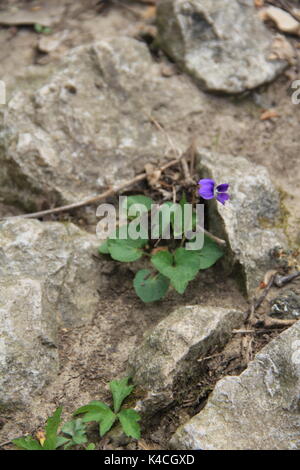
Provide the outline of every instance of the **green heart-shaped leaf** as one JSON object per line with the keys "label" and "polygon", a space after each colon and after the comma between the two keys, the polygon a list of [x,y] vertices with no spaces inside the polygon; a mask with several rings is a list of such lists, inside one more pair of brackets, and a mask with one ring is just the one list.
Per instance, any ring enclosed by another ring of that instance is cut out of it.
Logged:
{"label": "green heart-shaped leaf", "polygon": [[[127,215],[130,209],[130,208],[136,204],[139,204],[145,206],[145,210],[140,213],[139,214],[139,215],[144,212],[147,212],[151,210],[151,205],[154,204],[153,200],[150,198],[143,195],[133,195],[127,197]],[[136,218],[133,216],[127,216],[130,218]],[[125,202],[124,200],[123,207],[124,209],[124,204]]]}
{"label": "green heart-shaped leaf", "polygon": [[170,279],[172,285],[178,292],[183,294],[189,282],[195,278],[199,270],[199,260],[192,250],[186,250],[183,248],[178,248],[173,256],[170,252],[164,251],[159,252],[152,257],[151,262],[159,272]]}
{"label": "green heart-shaped leaf", "polygon": [[199,269],[203,270],[209,268],[213,265],[224,255],[224,251],[219,247],[219,245],[210,238],[205,235],[203,248],[200,250],[189,250],[194,253],[199,260]]}
{"label": "green heart-shaped leaf", "polygon": [[134,240],[119,240],[108,240],[108,247],[111,257],[115,260],[123,262],[132,262],[137,260],[142,257],[143,253],[142,248],[146,245],[147,241],[142,239]]}

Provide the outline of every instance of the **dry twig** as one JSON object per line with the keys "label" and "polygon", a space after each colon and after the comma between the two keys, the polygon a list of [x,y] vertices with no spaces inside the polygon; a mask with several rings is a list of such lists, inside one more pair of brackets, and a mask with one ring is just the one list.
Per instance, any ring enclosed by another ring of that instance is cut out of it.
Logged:
{"label": "dry twig", "polygon": [[[111,188],[99,195],[88,198],[82,201],[76,202],[71,204],[42,211],[21,215],[10,217],[1,220],[13,219],[26,218],[38,218],[43,217],[47,215],[55,214],[68,211],[97,203],[115,194],[123,191],[127,189],[131,186],[147,178],[147,173],[143,173],[139,175],[124,183],[116,188]],[[185,156],[183,155],[175,160],[169,162],[162,166],[159,170],[162,172],[171,167],[179,163],[181,159]]]}

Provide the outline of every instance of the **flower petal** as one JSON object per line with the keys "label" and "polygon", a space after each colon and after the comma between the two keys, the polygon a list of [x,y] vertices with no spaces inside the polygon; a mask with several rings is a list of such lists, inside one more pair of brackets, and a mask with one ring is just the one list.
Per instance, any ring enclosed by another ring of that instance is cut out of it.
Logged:
{"label": "flower petal", "polygon": [[230,199],[230,195],[224,192],[225,193],[218,193],[216,198],[217,198],[218,201],[224,205],[225,205],[225,202]]}
{"label": "flower petal", "polygon": [[225,183],[223,184],[218,185],[216,189],[217,189],[218,192],[227,192],[228,188],[229,188],[229,184]]}
{"label": "flower petal", "polygon": [[214,193],[211,191],[206,191],[202,189],[201,188],[198,192],[198,193],[202,198],[207,200],[212,199],[215,197]]}
{"label": "flower petal", "polygon": [[199,180],[198,184],[201,185],[209,184],[214,186],[215,185],[215,181],[212,179],[202,179],[200,180]]}
{"label": "flower petal", "polygon": [[199,185],[200,183],[201,187],[198,191],[199,195],[203,198],[206,199],[210,199],[214,198],[214,190],[215,184],[214,180],[210,179],[203,179],[198,182]]}

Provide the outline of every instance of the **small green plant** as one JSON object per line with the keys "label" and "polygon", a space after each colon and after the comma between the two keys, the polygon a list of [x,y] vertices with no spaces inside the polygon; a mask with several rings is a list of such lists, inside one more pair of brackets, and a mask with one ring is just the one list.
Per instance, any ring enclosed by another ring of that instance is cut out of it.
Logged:
{"label": "small green plant", "polygon": [[76,445],[81,445],[86,444],[88,440],[86,434],[86,426],[79,417],[78,419],[73,420],[66,423],[64,425],[62,428],[62,432],[66,435],[69,436],[64,447],[65,451],[66,450]]}
{"label": "small green plant", "polygon": [[110,388],[113,398],[113,412],[109,406],[102,402],[98,401],[93,401],[86,405],[76,410],[72,415],[84,414],[83,418],[77,418],[67,422],[63,425],[61,430],[62,434],[59,434],[59,428],[61,424],[61,418],[62,408],[60,407],[47,419],[45,431],[38,431],[36,435],[36,439],[31,436],[21,437],[12,441],[17,448],[23,450],[56,450],[60,448],[67,450],[75,446],[81,446],[86,450],[95,450],[95,443],[88,443],[86,432],[86,423],[93,421],[99,422],[100,437],[110,430],[114,423],[119,420],[125,434],[136,439],[140,439],[140,427],[138,423],[140,416],[134,409],[121,408],[123,402],[131,393],[134,387],[133,385],[128,385],[129,378],[127,377],[120,380],[114,380],[110,382]]}
{"label": "small green plant", "polygon": [[[134,222],[139,230],[141,237],[134,240],[130,235],[129,224],[121,225],[99,248],[99,254],[110,255],[112,259],[121,262],[134,262],[145,256],[149,257],[150,264],[149,269],[141,269],[136,273],[133,283],[136,294],[145,303],[156,301],[163,298],[171,285],[180,294],[184,293],[189,283],[197,276],[198,272],[210,268],[225,252],[208,236],[204,235],[204,244],[201,250],[194,249],[189,251],[186,247],[186,241],[184,231],[195,231],[197,219],[195,210],[190,214],[188,219],[184,208],[187,203],[184,195],[171,214],[170,223],[162,215],[165,209],[170,213],[171,202],[167,202],[161,205],[156,224],[158,242],[163,242],[161,246],[157,247],[157,239],[153,241],[147,231],[141,229],[141,218],[143,214],[139,208],[139,217],[129,215],[131,207],[143,204],[146,218],[154,202],[151,198],[141,195],[127,197],[127,211],[128,219]],[[170,226],[170,236],[167,245],[164,239],[164,235]]]}
{"label": "small green plant", "polygon": [[62,408],[58,407],[52,416],[48,418],[47,423],[45,429],[45,433],[40,433],[42,436],[35,440],[32,436],[28,436],[16,439],[12,441],[19,449],[26,450],[55,450],[65,444],[70,440],[58,434],[58,429],[60,425],[61,421],[61,416]]}
{"label": "small green plant", "polygon": [[133,385],[128,385],[129,377],[118,380],[114,380],[109,383],[113,399],[113,410],[105,403],[98,401],[93,401],[88,404],[77,409],[74,413],[75,416],[81,414],[83,414],[82,422],[85,423],[95,421],[99,424],[99,433],[102,438],[111,428],[115,422],[119,420],[123,430],[126,435],[133,438],[138,439],[140,438],[140,427],[138,422],[140,419],[140,415],[133,409],[121,408],[123,402],[131,393],[134,387]]}

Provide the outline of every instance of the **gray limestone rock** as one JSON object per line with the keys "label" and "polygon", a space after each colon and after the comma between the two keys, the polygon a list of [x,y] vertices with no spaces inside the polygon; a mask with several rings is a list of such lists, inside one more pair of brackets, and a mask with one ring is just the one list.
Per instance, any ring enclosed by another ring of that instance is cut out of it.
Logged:
{"label": "gray limestone rock", "polygon": [[171,447],[177,449],[234,450],[300,450],[300,322],[298,322],[273,340],[257,354],[246,370],[239,376],[227,376],[218,382],[204,409],[176,431],[170,442]]}
{"label": "gray limestone rock", "polygon": [[145,392],[147,396],[137,405],[143,413],[151,415],[171,404],[175,399],[179,397],[182,390],[186,390],[187,384],[196,377],[199,366],[197,359],[203,358],[214,348],[224,346],[230,337],[232,329],[239,326],[243,320],[243,313],[233,309],[228,309],[210,306],[186,306],[176,310],[156,326],[145,338],[142,344],[129,359],[129,372],[135,384],[140,386]]}
{"label": "gray limestone rock", "polygon": [[166,136],[151,122],[152,117],[172,128],[173,120],[184,119],[185,124],[178,130],[169,133],[179,151],[184,151],[191,141],[187,128],[194,114],[203,112],[203,98],[186,77],[181,76],[163,77],[159,65],[153,61],[146,45],[128,37],[117,37],[73,49],[64,58],[59,66],[44,69],[44,79],[28,79],[32,85],[15,92],[5,108],[0,136],[0,195],[4,202],[20,205],[27,210],[35,210],[41,203],[54,204],[72,203],[102,192],[109,185],[117,185],[133,177],[149,162],[156,163],[164,159],[170,150]]}
{"label": "gray limestone rock", "polygon": [[281,211],[279,194],[273,185],[267,170],[262,166],[251,163],[247,158],[219,154],[200,149],[198,153],[199,163],[199,170],[202,178],[212,178],[217,184],[230,183],[229,192],[231,199],[224,206],[215,200],[207,201],[209,209],[208,216],[209,229],[212,233],[227,240],[228,250],[223,262],[225,267],[229,272],[236,267],[236,273],[242,286],[247,288],[248,295],[252,293],[259,285],[267,271],[275,267],[277,259],[272,256],[272,250],[276,247],[283,246],[287,243],[283,231],[280,227],[281,223]]}

